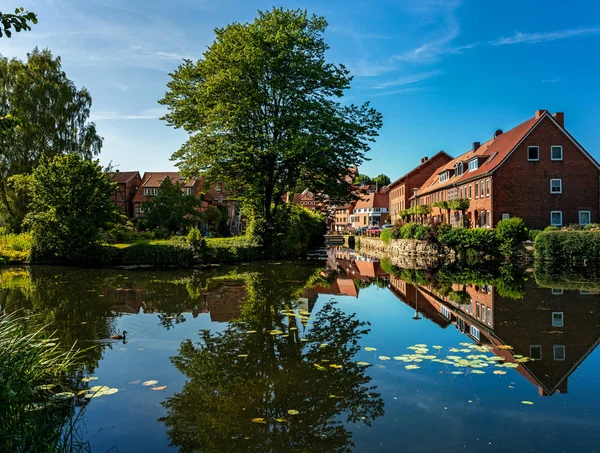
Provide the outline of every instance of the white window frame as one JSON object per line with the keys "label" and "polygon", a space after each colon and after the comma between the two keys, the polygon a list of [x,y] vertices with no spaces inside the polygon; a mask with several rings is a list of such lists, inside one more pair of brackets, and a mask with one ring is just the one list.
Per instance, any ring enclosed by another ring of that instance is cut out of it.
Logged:
{"label": "white window frame", "polygon": [[[528,161],[539,161],[540,159],[540,150],[539,146],[528,146],[527,151],[527,155]],[[531,159],[530,156],[529,150],[534,148],[537,149],[537,159]]]}
{"label": "white window frame", "polygon": [[[563,159],[563,149],[562,145],[552,145],[551,148],[551,160],[554,161],[562,161]],[[556,148],[559,148],[560,150],[560,158],[554,158],[553,154],[553,150]]]}
{"label": "white window frame", "polygon": [[491,326],[491,308],[489,307],[487,307],[487,324]]}
{"label": "white window frame", "polygon": [[[591,223],[591,212],[589,211],[579,211],[578,216],[580,225],[587,225]],[[583,213],[587,213],[588,218],[588,222],[587,223],[583,223],[581,217],[581,216]]]}
{"label": "white window frame", "polygon": [[473,171],[477,169],[478,169],[478,159],[474,159],[470,161],[468,165],[469,171]]}
{"label": "white window frame", "polygon": [[[552,312],[552,327],[564,327],[564,312]],[[555,315],[560,315],[560,321],[555,322]]]}
{"label": "white window frame", "polygon": [[443,305],[441,305],[441,314],[448,319],[451,319],[451,313],[449,309]]}
{"label": "white window frame", "polygon": [[[542,345],[530,345],[530,352],[529,357],[533,358],[535,360],[541,360],[543,356],[542,352]],[[535,357],[535,359],[532,352],[533,348],[539,348],[539,358]]]}
{"label": "white window frame", "polygon": [[471,325],[470,328],[470,335],[478,341],[480,341],[480,330],[475,327]]}
{"label": "white window frame", "polygon": [[[553,345],[553,357],[555,361],[564,361],[566,358],[566,349],[565,345]],[[562,349],[562,358],[557,358],[557,350],[559,350]]]}
{"label": "white window frame", "polygon": [[552,288],[551,291],[552,295],[562,295],[564,293],[563,289],[557,288]]}
{"label": "white window frame", "polygon": [[[562,211],[551,211],[550,214],[550,224],[553,226],[561,226],[563,225],[562,216]],[[557,223],[553,222],[553,215],[556,214],[560,214],[560,219],[559,223]]]}
{"label": "white window frame", "polygon": [[591,291],[587,290],[580,290],[579,293],[581,295],[590,295],[591,293]]}
{"label": "white window frame", "polygon": [[485,187],[486,197],[489,197],[490,195],[490,179],[486,179],[486,185]]}
{"label": "white window frame", "polygon": [[502,214],[502,220],[508,220],[510,217],[510,215],[506,213],[504,214]]}
{"label": "white window frame", "polygon": [[[553,194],[562,194],[562,179],[560,178],[553,178],[551,179],[550,180],[550,193]],[[557,182],[558,181],[559,183],[559,189],[558,191],[554,191],[553,188],[553,183]]]}

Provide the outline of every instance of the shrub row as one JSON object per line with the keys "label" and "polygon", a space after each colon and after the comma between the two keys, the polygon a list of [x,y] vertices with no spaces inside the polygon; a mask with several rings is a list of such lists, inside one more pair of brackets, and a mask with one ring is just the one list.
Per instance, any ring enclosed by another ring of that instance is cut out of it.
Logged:
{"label": "shrub row", "polygon": [[535,258],[540,260],[573,262],[574,261],[597,261],[600,257],[600,232],[594,231],[549,231],[538,234],[535,241]]}

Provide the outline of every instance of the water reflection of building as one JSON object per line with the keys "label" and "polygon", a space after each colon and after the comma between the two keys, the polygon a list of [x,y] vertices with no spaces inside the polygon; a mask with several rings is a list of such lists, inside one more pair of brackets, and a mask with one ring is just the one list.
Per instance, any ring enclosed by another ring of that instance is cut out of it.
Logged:
{"label": "water reflection of building", "polygon": [[[396,277],[390,277],[390,286],[402,301],[415,308],[427,318],[442,326],[452,323],[462,332],[481,344],[489,345],[497,355],[504,356],[507,362],[516,362],[515,354],[532,357],[534,361],[522,363],[516,370],[528,380],[538,387],[540,395],[551,395],[555,393],[566,393],[568,388],[568,378],[600,342],[600,295],[579,291],[571,291],[538,287],[533,280],[526,282],[524,298],[519,300],[503,297],[493,286],[456,285],[453,290],[467,293],[466,303],[460,304],[438,294],[430,287],[409,284]],[[504,345],[513,346],[511,350],[497,348]],[[438,316],[444,319],[440,323]]]}
{"label": "water reflection of building", "polygon": [[203,289],[196,295],[191,295],[185,285],[178,285],[174,283],[164,283],[156,287],[150,285],[138,286],[134,284],[115,288],[111,287],[105,287],[101,294],[113,301],[112,308],[115,312],[121,313],[138,314],[142,310],[146,313],[191,313],[194,318],[202,313],[209,314],[212,322],[227,322],[239,317],[241,311],[240,307],[247,294],[246,283],[242,280],[227,280],[222,282],[212,283],[208,289]]}
{"label": "water reflection of building", "polygon": [[322,276],[325,279],[332,278],[331,282],[304,289],[303,293],[299,300],[299,302],[308,304],[306,308],[309,312],[317,299],[318,295],[330,295],[345,296],[357,298],[362,285],[374,282],[388,280],[388,274],[384,272],[378,259],[373,258],[362,255],[349,248],[341,247],[330,247],[328,251],[326,270]]}

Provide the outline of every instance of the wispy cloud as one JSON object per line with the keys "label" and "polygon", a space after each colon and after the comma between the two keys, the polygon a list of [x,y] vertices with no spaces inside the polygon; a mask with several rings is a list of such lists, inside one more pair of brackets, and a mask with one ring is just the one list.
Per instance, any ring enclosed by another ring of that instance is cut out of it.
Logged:
{"label": "wispy cloud", "polygon": [[441,70],[436,70],[423,73],[406,76],[397,79],[379,83],[373,86],[374,89],[383,89],[396,86],[401,86],[413,84],[440,75],[441,75],[445,72]]}
{"label": "wispy cloud", "polygon": [[140,112],[132,114],[128,114],[108,111],[92,112],[91,117],[92,121],[99,121],[122,120],[151,120],[158,119],[166,113],[165,109],[161,107],[153,108],[146,109]]}
{"label": "wispy cloud", "polygon": [[513,36],[501,38],[489,42],[490,45],[497,46],[525,43],[537,43],[560,40],[578,36],[590,36],[600,34],[600,27],[594,28],[570,29],[567,30],[536,33],[528,33],[516,32]]}
{"label": "wispy cloud", "polygon": [[388,91],[383,92],[371,93],[368,95],[371,97],[376,97],[387,96],[405,93],[430,91],[431,89],[428,87],[406,87],[408,88],[404,88]]}
{"label": "wispy cloud", "polygon": [[544,83],[557,83],[562,81],[562,79],[560,78],[557,78],[553,79],[542,79],[541,82]]}

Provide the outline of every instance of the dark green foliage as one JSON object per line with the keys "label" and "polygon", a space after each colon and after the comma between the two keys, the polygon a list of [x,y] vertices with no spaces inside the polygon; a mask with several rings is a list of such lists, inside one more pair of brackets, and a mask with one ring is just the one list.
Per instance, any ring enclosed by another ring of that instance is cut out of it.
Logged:
{"label": "dark green foliage", "polygon": [[10,39],[12,35],[11,27],[15,32],[26,31],[31,31],[30,21],[33,25],[38,23],[37,16],[34,12],[26,11],[21,7],[16,9],[14,14],[0,13],[0,37],[5,36]]}
{"label": "dark green foliage", "polygon": [[145,265],[168,266],[178,266],[185,267],[194,265],[194,253],[191,247],[183,244],[147,244],[141,243],[139,244],[134,244],[121,250],[120,253],[120,262],[124,265]]}
{"label": "dark green foliage", "polygon": [[576,261],[598,261],[600,258],[600,232],[594,231],[548,231],[540,234],[536,237],[535,244],[535,258],[539,260],[571,262]]}
{"label": "dark green foliage", "polygon": [[523,220],[517,217],[501,220],[496,227],[496,234],[500,242],[500,246],[499,250],[505,258],[511,258],[518,250],[522,248],[522,243],[527,240],[529,236],[528,231]]}
{"label": "dark green foliage", "polygon": [[446,246],[456,251],[459,257],[464,259],[467,258],[467,251],[470,250],[479,254],[482,258],[487,256],[492,257],[498,257],[500,242],[496,234],[495,230],[479,228],[475,229],[461,228],[453,228],[446,231],[438,236],[441,245]]}
{"label": "dark green foliage", "polygon": [[326,192],[334,203],[349,198],[351,184],[346,179],[350,168],[361,164],[382,123],[381,115],[367,104],[359,106],[338,102],[350,85],[351,78],[345,66],[328,63],[325,56],[328,47],[323,38],[327,23],[323,17],[311,16],[304,11],[273,8],[249,23],[234,23],[215,30],[215,40],[197,62],[187,60],[171,74],[168,91],[160,103],[168,107],[169,113],[163,118],[172,126],[185,129],[191,137],[172,157],[185,174],[205,174],[209,181],[219,181],[234,193],[253,217],[265,219],[264,232],[275,233],[273,221],[286,193],[308,188],[317,194]]}
{"label": "dark green foliage", "polygon": [[63,156],[57,156],[38,167],[33,173],[31,211],[27,218],[27,223],[30,227],[33,241],[31,257],[31,261],[74,263],[86,262],[100,246],[100,236],[101,228],[116,216],[116,209],[111,199],[115,189],[114,185],[108,178],[97,162],[86,161],[76,153]]}
{"label": "dark green foliage", "polygon": [[546,261],[536,261],[534,267],[534,274],[536,282],[540,287],[554,288],[558,288],[566,290],[584,290],[596,292],[600,292],[600,266],[595,263],[591,265],[586,265],[566,263],[558,263]]}
{"label": "dark green foliage", "polygon": [[60,58],[54,58],[49,50],[40,51],[36,49],[28,54],[26,62],[0,57],[0,78],[2,85],[0,92],[0,117],[10,114],[19,121],[19,126],[12,127],[0,134],[0,213],[14,231],[20,231],[22,222],[28,211],[29,191],[19,190],[24,186],[13,179],[17,176],[29,176],[38,165],[45,159],[60,155],[73,153],[89,159],[98,154],[102,145],[102,139],[97,135],[95,125],[88,122],[92,99],[86,88],[78,89],[62,70]]}
{"label": "dark green foliage", "polygon": [[388,228],[381,231],[380,238],[383,242],[387,244],[393,239],[395,239],[394,234],[395,233],[393,229],[394,228]]}
{"label": "dark green foliage", "polygon": [[365,174],[361,174],[355,177],[354,182],[357,185],[365,184],[366,185],[378,185],[379,188],[389,185],[391,182],[390,178],[386,174],[381,174],[373,178]]}
{"label": "dark green foliage", "polygon": [[533,230],[529,230],[529,240],[533,242],[535,242],[535,240],[538,235],[543,232],[543,230],[535,229]]}
{"label": "dark green foliage", "polygon": [[[179,182],[173,183],[169,177],[166,177],[160,185],[158,194],[150,197],[143,205],[144,216],[140,221],[142,227],[156,230],[160,229],[165,231],[165,234],[156,236],[158,239],[165,238],[172,233],[196,224],[200,221],[201,216],[198,208],[201,202],[199,198],[191,194],[187,196],[183,191],[183,185]],[[220,219],[220,213],[217,212]]]}
{"label": "dark green foliage", "polygon": [[[325,220],[323,216],[315,212],[294,204],[286,206],[278,212],[277,216],[270,224],[261,218],[254,218],[248,228],[248,236],[264,248],[265,256],[273,258],[287,258],[298,257],[310,249],[323,244],[326,227]],[[269,238],[272,242],[266,242],[265,238]]]}

